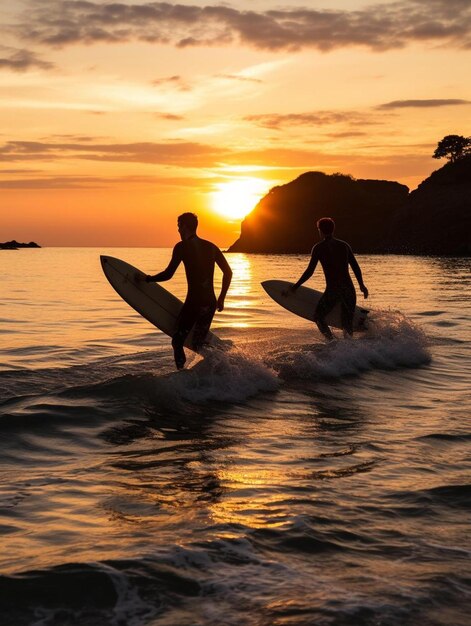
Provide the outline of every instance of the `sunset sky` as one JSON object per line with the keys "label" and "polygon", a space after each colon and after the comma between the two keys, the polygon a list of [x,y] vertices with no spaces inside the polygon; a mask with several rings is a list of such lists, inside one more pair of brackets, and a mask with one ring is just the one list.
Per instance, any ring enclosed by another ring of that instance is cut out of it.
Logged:
{"label": "sunset sky", "polygon": [[192,209],[200,215],[200,234],[225,247],[239,235],[240,219],[270,187],[290,181],[305,171],[341,172],[355,177],[396,180],[412,188],[444,163],[430,158],[439,139],[448,134],[470,135],[471,110],[471,0],[364,0],[236,0],[224,3],[189,0],[184,2],[25,0],[1,0],[0,13],[3,29],[0,50],[1,109],[0,240],[37,241],[43,245],[164,246],[176,243],[176,215]]}

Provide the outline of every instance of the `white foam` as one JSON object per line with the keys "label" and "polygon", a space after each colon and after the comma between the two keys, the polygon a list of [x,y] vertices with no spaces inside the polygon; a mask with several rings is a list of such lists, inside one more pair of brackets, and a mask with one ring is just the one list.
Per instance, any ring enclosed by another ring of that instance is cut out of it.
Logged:
{"label": "white foam", "polygon": [[[283,379],[300,378],[304,379],[339,378],[373,369],[393,369],[419,366],[430,361],[427,338],[421,329],[399,311],[371,311],[369,318],[369,329],[364,333],[355,335],[354,339],[340,340],[327,344],[321,342],[307,346],[304,339],[313,335],[312,328],[305,332],[280,330],[274,337],[272,328],[266,337],[259,329],[242,348],[232,347],[226,350],[212,349],[202,358],[188,353],[189,361],[185,370],[176,373],[170,353],[158,352],[137,353],[131,360],[128,355],[123,363],[107,363],[106,374],[127,372],[126,376],[92,386],[94,393],[121,394],[127,397],[136,394],[163,409],[191,410],[191,405],[215,402],[242,402],[258,393],[276,390]],[[83,382],[92,372],[95,377],[103,368],[101,361],[98,368],[93,367],[82,372]],[[144,366],[153,366],[154,373],[140,374]]]}
{"label": "white foam", "polygon": [[271,361],[272,367],[278,371],[282,377],[317,378],[339,378],[350,375],[356,375],[363,371],[374,369],[396,369],[400,367],[415,367],[429,362],[431,358],[427,346],[427,340],[423,331],[399,311],[374,311],[370,314],[368,331],[351,339],[343,339],[327,344],[318,344],[281,352],[279,350]]}
{"label": "white foam", "polygon": [[260,392],[276,390],[279,382],[277,374],[260,359],[251,357],[238,348],[227,351],[221,351],[216,349],[208,352],[203,359],[198,361],[191,368],[166,377],[166,385],[170,386],[171,390],[178,398],[197,403],[213,401],[228,402],[239,402]]}
{"label": "white foam", "polygon": [[116,590],[117,600],[109,620],[110,626],[120,626],[125,623],[128,626],[140,626],[146,623],[158,613],[158,606],[148,601],[144,601],[139,594],[138,589],[131,582],[128,575],[110,566],[102,564],[109,576]]}

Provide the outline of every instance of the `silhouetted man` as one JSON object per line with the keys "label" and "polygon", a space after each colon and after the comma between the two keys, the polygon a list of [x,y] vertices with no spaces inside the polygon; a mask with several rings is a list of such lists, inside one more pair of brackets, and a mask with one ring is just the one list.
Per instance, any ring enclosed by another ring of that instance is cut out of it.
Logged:
{"label": "silhouetted man", "polygon": [[[216,245],[197,236],[198,217],[194,214],[186,212],[178,217],[178,229],[182,241],[176,244],[173,250],[171,261],[165,270],[155,275],[149,275],[144,279],[148,282],[163,282],[172,278],[180,263],[184,264],[188,286],[187,296],[179,315],[177,322],[177,328],[172,338],[172,345],[174,352],[176,367],[181,370],[185,364],[186,358],[183,346],[188,335],[194,326],[193,344],[197,351],[201,348],[208,332],[216,309],[221,312],[224,308],[224,300],[231,282],[232,271],[224,256]],[[222,288],[218,299],[216,300],[213,282],[215,263],[223,272]]]}
{"label": "silhouetted man", "polygon": [[321,297],[314,313],[314,320],[320,331],[329,341],[334,338],[325,318],[339,302],[341,306],[341,319],[344,336],[353,334],[353,319],[356,302],[356,295],[354,286],[347,267],[351,266],[365,299],[368,297],[368,290],[363,282],[361,270],[349,244],[333,237],[335,226],[333,219],[327,217],[317,220],[317,227],[322,241],[314,245],[308,266],[297,283],[289,288],[293,292],[313,275],[318,262],[322,265],[326,282],[326,288],[324,293]]}

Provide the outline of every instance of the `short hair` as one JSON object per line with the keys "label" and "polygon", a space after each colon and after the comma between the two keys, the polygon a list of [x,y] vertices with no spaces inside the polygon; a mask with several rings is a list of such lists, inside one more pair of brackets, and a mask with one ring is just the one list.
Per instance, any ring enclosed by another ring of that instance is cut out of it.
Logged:
{"label": "short hair", "polygon": [[334,231],[335,227],[335,223],[333,219],[329,217],[322,217],[324,218],[320,218],[317,222],[317,228],[325,235],[331,235]]}
{"label": "short hair", "polygon": [[179,226],[183,226],[187,227],[190,231],[196,231],[198,224],[198,218],[196,214],[189,212],[185,212],[179,216],[177,221]]}

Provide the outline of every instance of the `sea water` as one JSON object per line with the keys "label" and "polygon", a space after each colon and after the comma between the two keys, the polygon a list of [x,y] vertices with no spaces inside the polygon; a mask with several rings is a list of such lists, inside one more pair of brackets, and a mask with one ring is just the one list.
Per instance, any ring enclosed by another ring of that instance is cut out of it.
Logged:
{"label": "sea water", "polygon": [[[0,252],[0,612],[2,625],[171,626],[348,626],[466,626],[471,609],[470,524],[470,397],[470,259],[393,256],[359,256],[369,293],[370,323],[366,333],[325,345],[314,325],[281,309],[264,292],[259,282],[271,278],[296,280],[306,267],[306,255],[226,255],[235,273],[224,312],[216,314],[213,329],[231,348],[202,358],[189,353],[188,370],[175,372],[169,340],[123,302],[107,282],[100,268],[99,254],[114,255],[152,274],[168,265],[170,249],[43,249]],[[167,285],[180,298],[186,293],[182,267]],[[321,271],[307,285],[323,289]]]}

